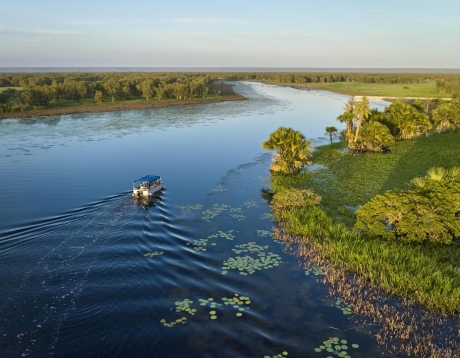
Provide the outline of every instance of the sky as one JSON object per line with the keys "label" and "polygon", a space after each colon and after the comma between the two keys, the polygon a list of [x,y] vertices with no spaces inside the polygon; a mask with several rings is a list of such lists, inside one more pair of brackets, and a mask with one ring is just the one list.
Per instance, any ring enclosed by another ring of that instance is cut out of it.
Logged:
{"label": "sky", "polygon": [[99,1],[95,0],[61,1],[37,0],[29,1],[2,1],[0,8],[0,67],[259,67],[316,68],[460,68],[460,0],[433,1],[393,0],[380,1],[344,0],[267,0],[195,1],[175,0]]}

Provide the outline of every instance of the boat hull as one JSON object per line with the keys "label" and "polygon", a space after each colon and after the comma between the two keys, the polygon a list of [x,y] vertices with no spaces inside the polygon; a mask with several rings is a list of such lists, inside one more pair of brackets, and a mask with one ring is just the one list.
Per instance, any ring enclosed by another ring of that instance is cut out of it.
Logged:
{"label": "boat hull", "polygon": [[136,189],[138,188],[133,189],[133,196],[149,196],[153,195],[164,188],[161,182],[160,184],[155,186],[148,189]]}

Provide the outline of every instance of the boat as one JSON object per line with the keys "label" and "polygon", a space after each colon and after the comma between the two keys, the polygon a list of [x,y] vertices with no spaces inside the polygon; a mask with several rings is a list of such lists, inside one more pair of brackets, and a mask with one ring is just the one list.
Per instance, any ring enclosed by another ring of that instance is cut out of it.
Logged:
{"label": "boat", "polygon": [[153,195],[159,191],[163,189],[163,184],[160,176],[147,175],[134,181],[133,186],[133,196],[142,197],[147,197]]}

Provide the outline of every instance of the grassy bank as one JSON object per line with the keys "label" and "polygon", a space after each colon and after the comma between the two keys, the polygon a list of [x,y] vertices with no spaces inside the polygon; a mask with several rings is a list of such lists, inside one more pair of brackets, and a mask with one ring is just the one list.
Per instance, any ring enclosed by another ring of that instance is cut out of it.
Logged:
{"label": "grassy bank", "polygon": [[293,176],[273,175],[273,188],[275,192],[288,188],[310,188],[323,197],[321,207],[296,209],[283,213],[282,222],[283,228],[287,233],[308,238],[315,247],[319,248],[327,260],[352,272],[356,272],[388,292],[404,297],[415,299],[419,304],[436,311],[451,314],[460,314],[460,244],[458,239],[451,246],[436,244],[415,245],[386,241],[362,235],[352,230],[355,220],[355,209],[376,195],[395,188],[407,188],[411,179],[425,174],[427,169],[434,166],[450,167],[460,165],[460,134],[434,134],[414,140],[394,143],[389,154],[370,154],[348,155],[341,143],[318,147],[314,154],[313,162],[324,165],[315,171]]}
{"label": "grassy bank", "polygon": [[311,83],[307,84],[308,88],[320,89],[351,95],[361,95],[389,97],[412,97],[435,98],[451,98],[452,94],[440,94],[437,89],[435,81],[427,81],[423,83],[405,84],[397,84],[344,82],[320,83]]}

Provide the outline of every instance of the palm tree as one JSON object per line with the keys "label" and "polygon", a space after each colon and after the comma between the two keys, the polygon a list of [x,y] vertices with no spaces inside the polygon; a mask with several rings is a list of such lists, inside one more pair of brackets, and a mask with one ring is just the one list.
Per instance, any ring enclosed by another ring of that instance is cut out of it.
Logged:
{"label": "palm tree", "polygon": [[354,107],[354,112],[358,117],[359,115],[354,139],[353,142],[356,143],[358,139],[360,129],[362,125],[363,120],[368,118],[371,113],[371,111],[368,100],[367,100],[366,96],[362,96],[362,101],[356,103]]}
{"label": "palm tree", "polygon": [[419,177],[415,178],[411,181],[412,185],[417,188],[422,189],[426,186],[427,182],[431,181],[450,182],[456,182],[460,181],[460,167],[453,167],[449,169],[446,169],[442,167],[432,167],[427,171],[427,175],[423,177]]}
{"label": "palm tree", "polygon": [[427,115],[418,112],[415,107],[402,103],[404,102],[396,101],[389,106],[386,110],[390,117],[394,131],[393,135],[400,139],[411,139],[427,132],[431,128],[431,124]]}
{"label": "palm tree", "polygon": [[438,125],[436,129],[441,132],[446,132],[455,131],[460,125],[460,114],[456,109],[456,104],[455,103],[451,104],[444,104],[440,105],[437,109],[432,111],[432,115],[434,122]]}
{"label": "palm tree", "polygon": [[332,126],[331,127],[327,127],[325,128],[326,132],[325,135],[329,134],[330,138],[331,146],[332,144],[332,139],[333,135],[335,138],[337,135],[338,129],[336,127]]}
{"label": "palm tree", "polygon": [[387,126],[375,121],[371,121],[364,124],[361,131],[359,135],[359,139],[362,145],[365,150],[380,152],[388,145],[393,142],[393,138]]}
{"label": "palm tree", "polygon": [[356,116],[352,111],[348,111],[346,110],[345,112],[337,117],[338,122],[346,123],[347,127],[346,128],[346,135],[345,135],[348,145],[348,147],[352,147],[351,142],[352,144],[353,138],[352,132],[353,130],[353,122],[356,118]]}
{"label": "palm tree", "polygon": [[309,159],[312,155],[310,148],[311,148],[311,143],[304,137],[302,133],[291,128],[279,127],[276,131],[271,133],[268,140],[262,143],[262,147],[267,150],[274,150],[275,154],[270,169],[272,172],[293,173],[300,172],[306,164],[310,164]]}

